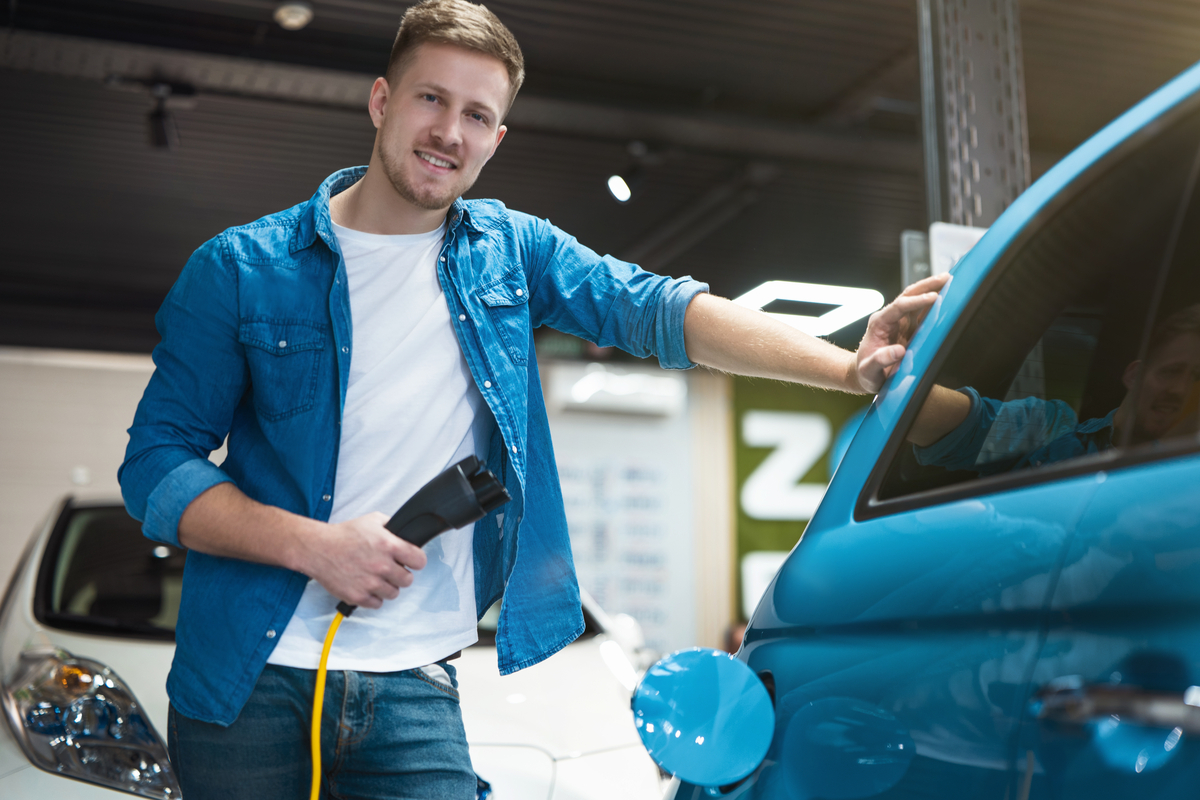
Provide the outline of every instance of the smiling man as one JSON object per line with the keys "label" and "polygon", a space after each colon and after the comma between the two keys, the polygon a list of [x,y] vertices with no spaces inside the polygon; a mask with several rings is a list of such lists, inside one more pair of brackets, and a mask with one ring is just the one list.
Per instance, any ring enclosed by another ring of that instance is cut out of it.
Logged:
{"label": "smiling man", "polygon": [[[503,122],[524,77],[522,54],[510,32],[486,8],[460,0],[430,0],[405,13],[387,71],[373,86],[368,109],[377,133],[369,164],[330,175],[310,201],[222,234],[195,252],[159,312],[155,372],[138,409],[120,478],[127,506],[150,538],[189,548],[171,677],[170,753],[187,798],[296,798],[308,791],[310,710],[322,640],[339,600],[361,607],[342,627],[333,645],[322,730],[324,791],[336,796],[471,798],[476,788],[457,702],[453,655],[475,641],[477,617],[503,597],[497,640],[499,669],[507,674],[546,659],[583,632],[580,602],[531,334],[541,324],[683,369],[699,365],[860,393],[876,391],[903,355],[907,341],[945,279],[920,282],[875,316],[856,355],[711,295],[696,280],[661,277],[588,249],[547,222],[506,208],[498,201],[461,199],[507,134]],[[503,482],[514,499],[498,511],[419,550],[385,530],[386,516],[430,479],[466,455],[478,455]],[[228,436],[228,457],[219,468],[206,459]]]}

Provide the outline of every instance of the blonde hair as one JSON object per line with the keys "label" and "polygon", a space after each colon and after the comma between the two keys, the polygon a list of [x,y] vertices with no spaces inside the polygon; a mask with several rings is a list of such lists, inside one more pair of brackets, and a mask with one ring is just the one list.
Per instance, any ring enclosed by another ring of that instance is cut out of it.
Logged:
{"label": "blonde hair", "polygon": [[418,47],[425,43],[451,44],[492,56],[504,64],[511,85],[505,115],[510,109],[525,76],[523,55],[514,36],[486,6],[461,0],[423,0],[407,10],[402,19],[390,56],[386,73],[387,80],[393,85],[412,60]]}

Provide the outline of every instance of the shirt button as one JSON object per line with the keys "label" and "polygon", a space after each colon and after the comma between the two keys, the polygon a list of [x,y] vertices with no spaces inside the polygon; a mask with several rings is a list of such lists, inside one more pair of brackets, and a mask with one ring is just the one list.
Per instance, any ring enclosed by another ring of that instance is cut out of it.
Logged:
{"label": "shirt button", "polygon": [[522,296],[523,294],[523,290],[521,289],[517,289],[515,293],[518,297]]}
{"label": "shirt button", "polygon": [[445,262],[446,258],[443,256],[438,260],[441,262]]}
{"label": "shirt button", "polygon": [[273,639],[276,635],[276,631],[273,629],[271,629],[266,632],[266,637],[269,639]]}
{"label": "shirt button", "polygon": [[286,348],[287,344],[287,340],[280,340],[278,343],[278,347],[282,349],[282,348]]}
{"label": "shirt button", "polygon": [[483,386],[484,384],[484,388],[491,388],[492,384],[490,381],[485,380]]}
{"label": "shirt button", "polygon": [[465,314],[460,314],[457,318],[461,321],[465,321],[467,317],[466,316]]}
{"label": "shirt button", "polygon": [[325,494],[323,495],[322,496],[322,500],[326,502],[328,502],[332,499],[330,494]]}
{"label": "shirt button", "polygon": [[516,445],[513,445],[511,449],[513,453],[517,453],[518,449]]}
{"label": "shirt button", "polygon": [[342,351],[343,353],[347,353],[349,352],[349,348],[345,346],[342,347]]}

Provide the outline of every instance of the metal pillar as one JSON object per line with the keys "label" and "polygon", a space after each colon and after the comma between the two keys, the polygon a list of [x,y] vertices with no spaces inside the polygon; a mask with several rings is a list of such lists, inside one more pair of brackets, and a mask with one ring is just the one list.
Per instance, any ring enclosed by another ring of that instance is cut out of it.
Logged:
{"label": "metal pillar", "polygon": [[922,121],[929,223],[940,222],[987,228],[1030,183],[1028,134],[1026,125],[1022,57],[1016,0],[918,0],[919,50],[922,93]]}

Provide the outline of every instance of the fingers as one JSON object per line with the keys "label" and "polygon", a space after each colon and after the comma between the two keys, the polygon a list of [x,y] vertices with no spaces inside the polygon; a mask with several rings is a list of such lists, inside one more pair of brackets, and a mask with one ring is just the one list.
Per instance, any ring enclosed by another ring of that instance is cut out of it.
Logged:
{"label": "fingers", "polygon": [[905,288],[900,296],[922,294],[930,292],[937,293],[942,289],[949,280],[950,276],[947,272],[942,274],[934,275],[916,282]]}

